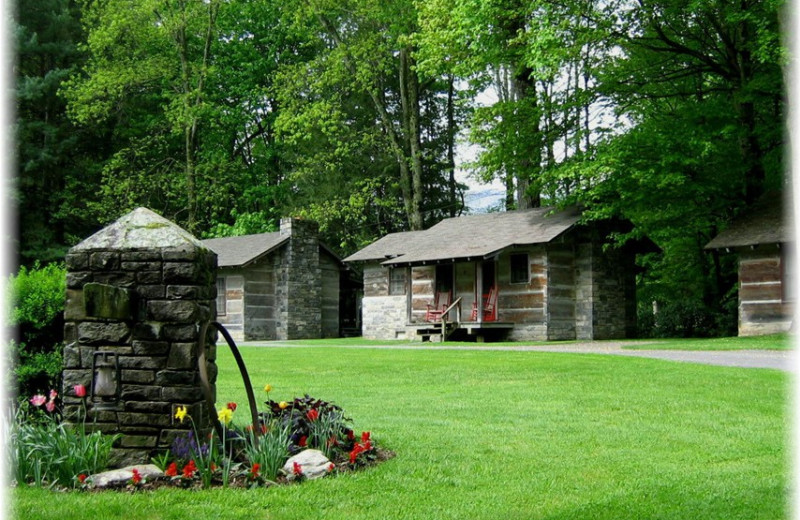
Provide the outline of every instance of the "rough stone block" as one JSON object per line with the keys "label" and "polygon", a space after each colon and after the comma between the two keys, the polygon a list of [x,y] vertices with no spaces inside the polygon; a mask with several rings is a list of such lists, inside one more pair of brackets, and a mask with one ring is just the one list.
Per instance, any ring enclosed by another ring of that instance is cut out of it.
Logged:
{"label": "rough stone block", "polygon": [[186,370],[196,367],[196,357],[193,355],[195,347],[194,343],[173,343],[170,349],[167,364],[167,369],[180,370]]}
{"label": "rough stone block", "polygon": [[132,287],[135,283],[135,274],[127,272],[111,272],[107,273],[103,272],[98,272],[93,275],[93,281],[96,282],[121,287]]}
{"label": "rough stone block", "polygon": [[165,368],[166,364],[166,357],[136,356],[120,356],[119,361],[120,367],[123,369],[137,370],[150,369],[156,370]]}
{"label": "rough stone block", "polygon": [[122,383],[152,384],[155,380],[155,372],[152,370],[121,370],[121,377]]}
{"label": "rough stone block", "polygon": [[66,255],[65,260],[65,264],[68,271],[81,271],[88,270],[89,266],[89,255],[86,253],[71,253],[71,252]]}
{"label": "rough stone block", "polygon": [[86,271],[77,271],[75,272],[68,272],[66,276],[66,287],[70,289],[80,289],[88,282],[92,281],[93,277],[93,273]]}
{"label": "rough stone block", "polygon": [[125,448],[156,448],[158,437],[154,435],[125,435],[120,441],[120,447]]}
{"label": "rough stone block", "polygon": [[161,261],[121,261],[121,269],[127,271],[139,272],[142,271],[161,271]]}
{"label": "rough stone block", "polygon": [[199,332],[195,324],[177,325],[165,325],[162,328],[162,333],[164,338],[173,341],[192,341],[196,339]]}
{"label": "rough stone block", "polygon": [[75,289],[66,289],[66,297],[64,313],[64,319],[68,321],[78,321],[86,319],[86,314],[84,308],[83,291]]}
{"label": "rough stone block", "polygon": [[192,323],[196,321],[200,313],[199,305],[194,301],[182,300],[158,300],[156,301],[151,301],[147,303],[147,317],[152,320],[165,322],[186,323]]}
{"label": "rough stone block", "polygon": [[172,408],[172,404],[170,403],[158,401],[133,401],[125,403],[125,411],[130,412],[143,412],[170,415]]}
{"label": "rough stone block", "polygon": [[162,398],[164,401],[168,401],[172,403],[181,403],[194,402],[202,398],[202,393],[199,387],[193,386],[187,387],[164,387],[162,390]]}
{"label": "rough stone block", "polygon": [[154,299],[162,299],[165,297],[166,285],[155,284],[157,285],[137,285],[134,289],[135,293],[139,298],[147,300]]}
{"label": "rough stone block", "polygon": [[63,350],[63,364],[65,369],[72,369],[81,368],[81,361],[80,348],[72,344],[71,345],[65,346]]}
{"label": "rough stone block", "polygon": [[78,338],[77,324],[73,322],[65,322],[64,331],[64,342],[77,342]]}
{"label": "rough stone block", "polygon": [[190,284],[199,281],[202,277],[202,267],[194,263],[182,262],[165,262],[163,272],[164,281],[169,284]]}
{"label": "rough stone block", "polygon": [[160,249],[153,248],[134,251],[125,251],[121,252],[120,257],[122,262],[135,262],[158,261],[162,258]]}
{"label": "rough stone block", "polygon": [[124,343],[130,334],[130,330],[127,324],[118,322],[103,323],[91,322],[83,322],[78,325],[78,338],[81,344],[88,345],[92,345],[106,343]]}
{"label": "rough stone block", "polygon": [[83,384],[87,389],[87,393],[89,393],[92,381],[92,374],[90,369],[67,369],[62,372],[63,384],[63,389],[67,392],[71,394],[74,385]]}
{"label": "rough stone block", "polygon": [[134,340],[132,343],[132,353],[136,355],[151,356],[163,356],[168,355],[170,348],[169,342],[163,341],[154,341]]}
{"label": "rough stone block", "polygon": [[166,292],[166,299],[173,299],[207,300],[212,299],[215,295],[216,291],[216,287],[212,286],[188,285],[168,285]]}
{"label": "rough stone block", "polygon": [[198,373],[199,372],[186,370],[164,370],[156,373],[155,384],[163,386],[184,385],[197,385],[199,380]]}
{"label": "rough stone block", "polygon": [[138,322],[133,326],[132,339],[137,340],[152,341],[161,339],[164,337],[162,332],[163,324],[159,322]]}
{"label": "rough stone block", "polygon": [[110,251],[98,251],[90,254],[89,259],[90,268],[95,271],[112,271],[120,268],[120,260],[119,253]]}
{"label": "rough stone block", "polygon": [[162,256],[165,261],[183,261],[183,262],[195,260],[203,251],[197,247],[188,244],[172,248],[162,251]]}
{"label": "rough stone block", "polygon": [[155,401],[160,399],[161,395],[161,388],[156,385],[151,386],[145,385],[134,385],[126,384],[122,386],[121,397],[122,401]]}
{"label": "rough stone block", "polygon": [[118,413],[120,425],[125,426],[139,425],[162,426],[169,426],[171,421],[169,415],[165,414],[129,412],[122,412]]}
{"label": "rough stone block", "polygon": [[[162,280],[162,275],[161,271],[146,271],[142,272],[137,272],[135,276],[136,281],[137,285],[148,285],[161,284]],[[158,297],[164,297],[162,295]]]}

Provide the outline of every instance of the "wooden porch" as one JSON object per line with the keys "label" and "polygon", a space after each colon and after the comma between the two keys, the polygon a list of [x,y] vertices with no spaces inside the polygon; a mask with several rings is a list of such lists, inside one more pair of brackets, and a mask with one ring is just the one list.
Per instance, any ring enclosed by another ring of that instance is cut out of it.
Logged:
{"label": "wooden porch", "polygon": [[443,306],[440,310],[428,311],[428,318],[426,322],[408,323],[406,327],[407,331],[413,331],[413,339],[424,341],[445,341],[449,339],[473,339],[478,342],[483,342],[489,339],[500,338],[507,335],[510,330],[514,328],[514,322],[496,322],[496,289],[492,289],[484,299],[481,312],[478,312],[477,307],[472,310],[469,321],[462,320],[461,302],[462,298],[458,298],[451,304]]}
{"label": "wooden porch", "polygon": [[484,322],[470,321],[468,322],[408,323],[405,330],[412,332],[414,340],[439,342],[448,340],[452,340],[466,336],[465,340],[473,339],[477,342],[482,342],[507,335],[514,327],[514,322]]}

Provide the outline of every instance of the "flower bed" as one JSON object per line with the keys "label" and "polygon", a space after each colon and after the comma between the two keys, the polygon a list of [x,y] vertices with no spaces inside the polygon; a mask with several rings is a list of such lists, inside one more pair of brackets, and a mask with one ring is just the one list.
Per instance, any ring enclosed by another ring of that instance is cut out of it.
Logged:
{"label": "flower bed", "polygon": [[[340,407],[332,403],[306,396],[288,401],[266,401],[266,411],[260,413],[258,431],[253,431],[253,424],[243,428],[233,423],[238,404],[231,402],[217,411],[217,417],[223,427],[221,436],[214,431],[205,438],[200,438],[193,419],[184,407],[177,408],[174,417],[181,422],[190,422],[192,427],[184,436],[177,437],[169,450],[152,459],[154,467],[143,476],[144,466],[131,469],[123,480],[114,481],[109,487],[139,490],[167,486],[188,488],[229,487],[259,487],[299,481],[359,469],[392,457],[393,453],[378,448],[369,430],[357,434],[349,425],[351,421]],[[69,466],[69,475],[62,470],[57,476],[46,471],[26,470],[15,474],[17,483],[76,489],[97,489],[95,475],[105,467],[111,445],[119,436],[102,436],[97,432],[87,435],[83,424],[69,430],[59,423],[55,403],[57,394],[51,391],[50,399],[36,395],[30,400],[39,424],[48,424],[47,434],[58,439],[70,437],[75,439],[74,445],[81,445],[84,440],[92,438],[99,450],[92,465],[84,461],[92,458],[92,453],[75,457],[67,443],[64,454],[47,453],[28,444],[34,436],[21,434],[40,427],[29,422],[30,413],[18,413],[13,427],[12,444],[17,461],[22,458],[26,460],[25,465],[35,468],[39,459],[49,457],[53,460],[71,457],[78,460]],[[85,388],[75,388],[76,396],[85,395]],[[268,384],[264,390],[269,393],[273,388]]]}

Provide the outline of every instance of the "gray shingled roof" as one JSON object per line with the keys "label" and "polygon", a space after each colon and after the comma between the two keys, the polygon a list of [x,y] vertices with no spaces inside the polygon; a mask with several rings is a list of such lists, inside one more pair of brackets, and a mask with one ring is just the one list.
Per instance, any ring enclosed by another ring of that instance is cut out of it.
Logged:
{"label": "gray shingled roof", "polygon": [[447,219],[424,231],[397,233],[388,235],[347,258],[346,262],[382,260],[385,265],[413,264],[471,258],[484,258],[511,246],[548,243],[575,225],[581,217],[580,212],[575,208],[554,212],[554,208],[538,208],[528,210],[472,215]]}
{"label": "gray shingled roof", "polygon": [[749,210],[733,221],[729,227],[714,238],[704,247],[708,249],[733,248],[782,243],[794,242],[794,228],[790,212],[784,213],[781,194],[768,194]]}
{"label": "gray shingled roof", "polygon": [[290,235],[282,235],[278,232],[201,240],[203,244],[218,254],[218,267],[241,267],[249,264],[272,251],[290,239]]}

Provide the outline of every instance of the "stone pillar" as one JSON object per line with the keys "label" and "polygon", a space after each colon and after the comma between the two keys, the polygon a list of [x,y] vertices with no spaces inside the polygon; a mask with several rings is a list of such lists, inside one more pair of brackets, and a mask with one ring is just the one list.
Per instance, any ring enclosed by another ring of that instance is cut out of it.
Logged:
{"label": "stone pillar", "polygon": [[319,262],[319,250],[318,225],[312,221],[286,218],[280,221],[280,233],[291,237],[285,252],[278,260],[280,265],[276,266],[276,285],[277,313],[276,334],[278,339],[297,339],[320,338],[322,334],[322,293],[321,270]]}
{"label": "stone pillar", "polygon": [[[74,385],[86,385],[88,412],[86,427],[123,435],[112,453],[112,466],[147,462],[154,453],[169,447],[176,436],[191,428],[191,422],[179,423],[174,417],[177,406],[185,406],[200,431],[210,428],[197,367],[197,349],[201,324],[215,317],[216,273],[216,255],[188,232],[145,208],[139,208],[75,246],[67,254],[67,300],[65,312],[64,387],[62,391],[65,418],[72,423],[83,419],[83,401],[75,396]],[[98,360],[117,364],[113,378],[119,389],[119,399],[93,396],[93,367],[97,368]],[[207,368],[212,385],[216,378],[215,345],[216,333],[209,333],[206,343]]]}

